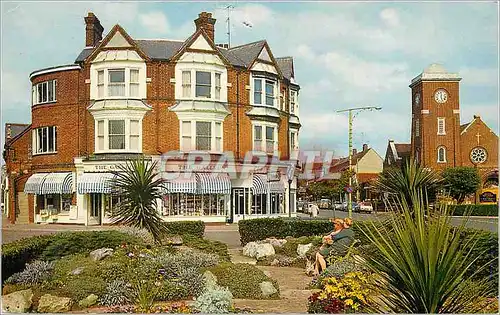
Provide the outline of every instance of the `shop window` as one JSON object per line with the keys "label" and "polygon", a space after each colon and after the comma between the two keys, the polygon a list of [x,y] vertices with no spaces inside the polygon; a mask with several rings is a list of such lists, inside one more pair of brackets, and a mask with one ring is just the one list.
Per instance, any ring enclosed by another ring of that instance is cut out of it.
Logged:
{"label": "shop window", "polygon": [[100,218],[100,216],[102,208],[102,194],[92,193],[90,195],[90,216],[93,217]]}
{"label": "shop window", "polygon": [[254,215],[263,215],[267,213],[267,194],[258,194],[252,196],[252,210],[251,214]]}
{"label": "shop window", "polygon": [[162,214],[165,216],[225,216],[226,214],[227,195],[215,194],[196,194],[175,193],[171,194],[163,195],[163,205]]}

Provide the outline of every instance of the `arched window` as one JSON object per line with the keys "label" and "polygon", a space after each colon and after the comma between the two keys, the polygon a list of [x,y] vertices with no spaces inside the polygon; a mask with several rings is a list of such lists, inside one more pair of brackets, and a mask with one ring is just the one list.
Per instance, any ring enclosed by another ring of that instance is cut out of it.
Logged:
{"label": "arched window", "polygon": [[439,163],[446,163],[446,148],[443,146],[439,147],[438,146],[437,155],[438,155],[437,158],[438,158],[437,161]]}

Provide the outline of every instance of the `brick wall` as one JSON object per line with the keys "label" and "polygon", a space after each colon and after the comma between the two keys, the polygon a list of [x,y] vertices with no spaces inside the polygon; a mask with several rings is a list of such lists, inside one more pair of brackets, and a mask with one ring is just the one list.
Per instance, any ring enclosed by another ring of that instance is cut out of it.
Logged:
{"label": "brick wall", "polygon": [[[490,129],[486,125],[478,116],[471,125],[460,135],[461,155],[461,165],[466,166],[474,166],[470,158],[471,150],[476,147],[481,147],[485,149],[488,154],[487,159],[484,163],[478,165],[478,168],[482,169],[486,172],[491,169],[498,168],[498,136]],[[478,144],[477,133],[480,135]]]}

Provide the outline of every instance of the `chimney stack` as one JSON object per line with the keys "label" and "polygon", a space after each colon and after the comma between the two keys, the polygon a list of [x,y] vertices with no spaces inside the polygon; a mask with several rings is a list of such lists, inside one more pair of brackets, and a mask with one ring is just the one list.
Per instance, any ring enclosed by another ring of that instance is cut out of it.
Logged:
{"label": "chimney stack", "polygon": [[352,154],[353,156],[357,154],[357,149],[355,148],[352,149]]}
{"label": "chimney stack", "polygon": [[88,12],[88,16],[84,18],[86,26],[86,47],[96,47],[98,44],[102,39],[103,30],[104,30],[99,20],[92,12]]}
{"label": "chimney stack", "polygon": [[368,149],[368,144],[363,144],[363,152],[367,151]]}
{"label": "chimney stack", "polygon": [[205,31],[209,38],[214,42],[215,30],[214,26],[216,21],[216,19],[212,18],[212,14],[207,12],[201,12],[196,20],[194,20],[196,27],[196,31],[198,31],[201,27]]}

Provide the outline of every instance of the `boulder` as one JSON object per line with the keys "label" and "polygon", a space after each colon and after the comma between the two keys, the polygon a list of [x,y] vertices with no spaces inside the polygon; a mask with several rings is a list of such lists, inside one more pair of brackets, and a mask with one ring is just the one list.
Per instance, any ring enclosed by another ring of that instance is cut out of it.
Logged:
{"label": "boulder", "polygon": [[173,236],[165,238],[166,244],[172,245],[175,246],[179,246],[183,245],[183,240],[181,236],[176,235],[174,236]]}
{"label": "boulder", "polygon": [[288,241],[284,239],[269,238],[265,241],[273,246],[277,247],[281,247]]}
{"label": "boulder", "polygon": [[309,260],[307,260],[306,263],[305,274],[309,276],[313,275],[315,270],[315,264]]}
{"label": "boulder", "polygon": [[79,267],[75,269],[68,273],[68,274],[73,275],[78,275],[82,273],[84,269],[84,267]]}
{"label": "boulder", "polygon": [[215,288],[217,285],[217,278],[213,273],[209,271],[205,271],[203,275],[205,286],[205,288]]}
{"label": "boulder", "polygon": [[37,311],[41,313],[66,313],[71,310],[72,302],[71,298],[62,297],[54,296],[49,294],[45,294],[40,298],[38,307]]}
{"label": "boulder", "polygon": [[263,272],[267,277],[271,278],[272,274],[270,271],[266,270],[263,271]]}
{"label": "boulder", "polygon": [[243,255],[246,256],[251,257],[255,257],[258,244],[255,242],[248,242],[243,248]]}
{"label": "boulder", "polygon": [[270,244],[262,244],[258,245],[256,250],[255,257],[258,260],[265,257],[275,255],[275,251],[274,247]]}
{"label": "boulder", "polygon": [[78,302],[80,303],[78,303],[81,308],[87,308],[96,304],[98,299],[98,296],[94,294],[90,294],[90,295],[83,299]]}
{"label": "boulder", "polygon": [[313,245],[314,244],[310,243],[305,245],[299,244],[297,248],[297,253],[299,257],[305,257],[307,252],[308,252]]}
{"label": "boulder", "polygon": [[95,261],[99,261],[113,254],[113,249],[109,248],[101,248],[90,252],[90,257]]}
{"label": "boulder", "polygon": [[279,260],[275,258],[270,264],[272,266],[278,266],[280,265],[280,261]]}
{"label": "boulder", "polygon": [[7,295],[2,296],[2,312],[15,313],[26,313],[31,309],[32,303],[33,293],[31,289],[26,289],[28,290],[23,290],[14,292]]}
{"label": "boulder", "polygon": [[261,292],[264,297],[268,297],[278,292],[277,290],[272,283],[268,281],[264,281],[259,284],[261,291]]}

